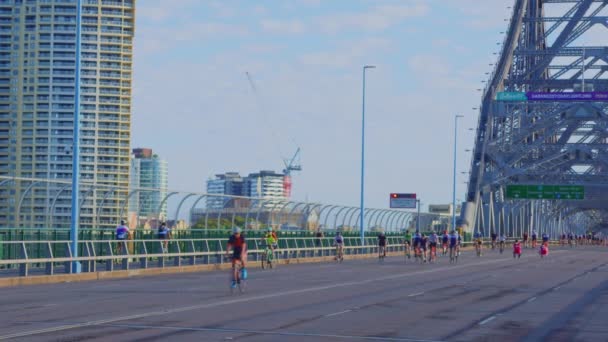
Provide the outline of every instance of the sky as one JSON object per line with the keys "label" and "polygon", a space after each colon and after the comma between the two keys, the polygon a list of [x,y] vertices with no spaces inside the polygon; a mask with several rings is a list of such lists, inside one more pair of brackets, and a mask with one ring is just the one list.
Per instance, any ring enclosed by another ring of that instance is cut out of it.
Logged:
{"label": "sky", "polygon": [[[362,86],[362,67],[367,64],[377,66],[366,73],[366,206],[386,208],[390,192],[416,193],[424,204],[451,203],[455,114],[464,115],[458,125],[457,198],[464,198],[466,176],[460,173],[468,170],[474,135],[469,129],[476,126],[481,88],[496,59],[513,0],[282,0],[178,0],[139,0],[137,5],[132,126],[132,147],[150,147],[169,163],[169,189],[203,193],[206,180],[215,174],[236,170],[243,175],[263,169],[281,172],[284,158],[289,158],[300,146],[303,171],[293,174],[293,199],[358,206],[360,189]],[[253,79],[255,92],[247,80],[246,71]]]}

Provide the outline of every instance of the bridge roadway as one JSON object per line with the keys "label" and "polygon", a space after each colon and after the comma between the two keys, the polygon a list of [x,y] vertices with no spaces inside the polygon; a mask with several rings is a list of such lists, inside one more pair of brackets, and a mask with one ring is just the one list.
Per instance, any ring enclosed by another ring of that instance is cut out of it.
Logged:
{"label": "bridge roadway", "polygon": [[85,340],[116,341],[350,341],[368,340],[375,341],[608,341],[608,327],[605,320],[608,315],[608,249],[597,247],[571,249],[554,248],[548,258],[542,260],[531,250],[525,250],[521,260],[514,260],[510,255],[487,251],[480,259],[471,252],[464,252],[457,265],[451,265],[444,257],[436,264],[404,263],[404,257],[393,257],[380,264],[376,259],[347,260],[343,263],[289,265],[268,271],[251,268],[246,293],[230,295],[226,271],[35,286],[2,289],[0,338],[28,341],[76,341]]}

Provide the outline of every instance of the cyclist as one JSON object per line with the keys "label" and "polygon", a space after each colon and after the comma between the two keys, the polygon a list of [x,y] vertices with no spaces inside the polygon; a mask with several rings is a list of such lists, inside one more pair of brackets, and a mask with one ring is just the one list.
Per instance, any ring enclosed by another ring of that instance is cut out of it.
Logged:
{"label": "cyclist", "polygon": [[421,258],[421,236],[419,231],[417,231],[414,235],[413,239],[413,243],[412,243],[414,251],[415,258]]}
{"label": "cyclist", "polygon": [[564,247],[566,242],[566,234],[562,234],[560,238],[560,246]]}
{"label": "cyclist", "polygon": [[475,232],[475,241],[474,241],[476,252],[478,257],[482,256],[482,246],[483,242],[482,240],[481,233],[477,232],[476,234]]}
{"label": "cyclist", "polygon": [[430,262],[434,262],[436,259],[437,249],[438,235],[433,231],[432,231],[428,238],[429,244],[429,258]]}
{"label": "cyclist", "polygon": [[422,234],[420,241],[420,245],[422,253],[422,260],[425,264],[427,261],[427,251],[428,239],[425,234]]}
{"label": "cyclist", "polygon": [[450,236],[449,235],[447,230],[445,230],[443,235],[442,236],[442,255],[446,255],[447,253],[448,245]]}
{"label": "cyclist", "polygon": [[241,233],[241,229],[238,227],[234,227],[233,232],[228,241],[226,251],[228,256],[232,250],[232,280],[231,287],[236,288],[237,284],[240,284],[241,277],[238,273],[237,264],[238,262],[242,268],[242,277],[244,280],[247,274],[245,266],[247,246],[245,238]]}
{"label": "cyclist", "polygon": [[533,230],[532,233],[532,248],[536,248],[537,237],[537,233],[536,230]]}
{"label": "cyclist", "polygon": [[573,247],[574,245],[574,236],[572,232],[569,232],[568,235],[568,243],[570,247]]}
{"label": "cyclist", "polygon": [[130,231],[126,224],[125,220],[121,220],[119,226],[117,226],[115,234],[116,236],[116,240],[120,240],[119,241],[117,246],[118,254],[121,254],[123,246],[123,242],[119,242],[124,240],[128,240],[130,235]]}
{"label": "cyclist", "polygon": [[340,231],[338,231],[334,239],[334,245],[336,248],[336,255],[335,260],[340,260],[340,262],[343,258],[343,253],[344,239]]}
{"label": "cyclist", "polygon": [[404,245],[405,253],[408,259],[411,258],[411,248],[412,236],[408,229],[405,232]]}
{"label": "cyclist", "polygon": [[163,253],[167,253],[168,251],[168,241],[171,237],[171,232],[169,228],[167,227],[165,222],[162,222],[159,227],[158,230],[158,239],[162,240],[163,247]]}
{"label": "cyclist", "polygon": [[274,253],[276,249],[277,243],[275,236],[271,227],[268,227],[267,232],[264,237],[263,240],[264,243],[266,248],[265,255],[269,259],[265,260],[271,264],[274,257]]}
{"label": "cyclist", "polygon": [[548,245],[549,239],[549,237],[547,233],[543,233],[542,236],[542,240],[544,245]]}
{"label": "cyclist", "polygon": [[455,260],[459,254],[460,238],[460,237],[456,230],[452,230],[449,241],[450,256],[450,260],[451,262]]}
{"label": "cyclist", "polygon": [[496,243],[498,236],[493,230],[491,233],[491,246],[492,250],[494,250],[496,246]]}
{"label": "cyclist", "polygon": [[504,233],[500,235],[499,240],[499,250],[501,254],[503,253],[506,241],[506,237]]}
{"label": "cyclist", "polygon": [[270,233],[274,239],[274,244],[272,246],[273,249],[275,249],[279,248],[279,237],[272,227],[268,227],[269,230],[270,228]]}
{"label": "cyclist", "polygon": [[528,245],[528,234],[529,233],[525,232],[523,234],[523,246],[526,248],[530,247]]}
{"label": "cyclist", "polygon": [[520,258],[521,256],[521,243],[518,241],[520,240],[515,240],[515,242],[513,245],[513,258]]}
{"label": "cyclist", "polygon": [[541,257],[542,258],[548,255],[549,250],[548,249],[548,244],[543,244],[545,243],[541,244],[539,249],[539,253]]}
{"label": "cyclist", "polygon": [[386,257],[386,242],[387,240],[384,232],[382,230],[378,236],[378,246],[379,258],[383,258]]}

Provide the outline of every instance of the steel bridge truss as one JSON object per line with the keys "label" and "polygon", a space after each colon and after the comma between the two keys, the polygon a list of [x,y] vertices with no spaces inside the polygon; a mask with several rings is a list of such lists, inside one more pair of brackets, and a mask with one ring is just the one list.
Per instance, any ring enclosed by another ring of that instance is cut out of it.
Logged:
{"label": "steel bridge truss", "polygon": [[[554,236],[568,232],[581,232],[605,224],[608,217],[608,102],[596,101],[496,101],[498,92],[525,92],[554,93],[583,92],[591,93],[608,92],[608,0],[515,0],[513,13],[499,59],[483,93],[466,198],[459,224],[469,231],[478,231],[488,234],[492,231],[504,232],[512,236],[535,230],[548,233]],[[505,198],[505,189],[508,184],[549,185],[585,185],[585,200],[514,200]]]}

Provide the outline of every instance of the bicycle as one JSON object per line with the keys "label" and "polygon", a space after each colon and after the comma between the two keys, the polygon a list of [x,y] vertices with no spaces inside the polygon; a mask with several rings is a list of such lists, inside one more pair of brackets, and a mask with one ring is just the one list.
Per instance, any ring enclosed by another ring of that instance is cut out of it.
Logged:
{"label": "bicycle", "polygon": [[416,262],[420,261],[421,264],[423,262],[422,251],[420,246],[415,246],[414,248],[414,252],[415,260]]}
{"label": "bicycle", "polygon": [[263,253],[262,252],[261,265],[262,269],[264,269],[267,267],[271,269],[273,268],[274,264],[274,251],[272,247],[268,245],[267,244]]}
{"label": "bicycle", "polygon": [[406,260],[411,258],[411,248],[409,243],[404,243],[404,259]]}
{"label": "bicycle", "polygon": [[[232,270],[231,270],[231,282],[236,281],[236,288],[231,284],[230,289],[231,294],[234,294],[235,290],[237,287],[239,291],[239,293],[243,293],[245,292],[246,284],[246,275],[244,270],[242,261],[238,260],[236,261],[234,265]],[[234,268],[236,268],[236,279],[233,279],[232,278],[234,278]]]}
{"label": "bicycle", "polygon": [[481,248],[482,250],[481,244],[476,242],[475,249],[476,247],[476,253],[477,257],[481,257],[482,255],[482,253]]}
{"label": "bicycle", "polygon": [[457,263],[457,261],[459,254],[459,250],[458,246],[450,246],[450,263]]}
{"label": "bicycle", "polygon": [[386,246],[379,246],[378,250],[379,254],[379,261],[382,262],[383,262],[385,257],[386,257]]}
{"label": "bicycle", "polygon": [[430,246],[429,257],[431,263],[434,263],[436,261],[437,255],[437,248],[434,244],[433,246]]}
{"label": "bicycle", "polygon": [[343,259],[343,246],[341,245],[336,245],[336,255],[335,259],[337,262],[342,263]]}
{"label": "bicycle", "polygon": [[500,241],[499,246],[499,252],[501,255],[504,251],[505,243],[504,241]]}

